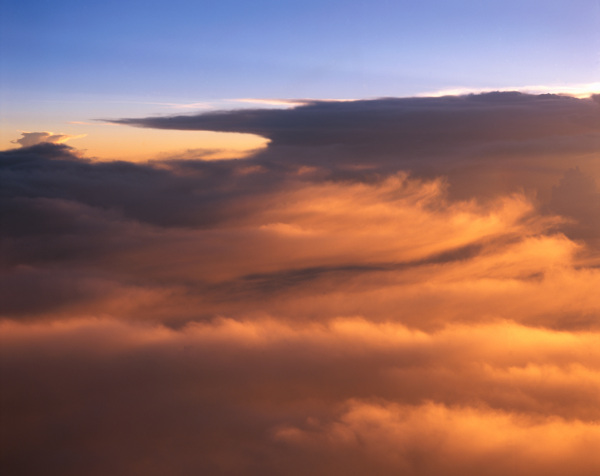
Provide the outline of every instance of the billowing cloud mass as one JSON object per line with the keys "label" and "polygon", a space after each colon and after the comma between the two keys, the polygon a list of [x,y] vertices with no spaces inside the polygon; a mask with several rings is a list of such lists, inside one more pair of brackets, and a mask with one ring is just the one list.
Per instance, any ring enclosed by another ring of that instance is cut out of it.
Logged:
{"label": "billowing cloud mass", "polygon": [[9,475],[188,475],[364,475],[591,475],[600,472],[600,297],[600,188],[600,101],[559,96],[491,93],[473,96],[310,103],[291,109],[213,112],[200,115],[121,120],[117,122],[146,127],[255,133],[270,139],[269,146],[244,159],[205,161],[188,157],[143,163],[88,161],[66,145],[44,143],[0,153],[2,237],[0,313],[3,432],[2,469]]}
{"label": "billowing cloud mass", "polygon": [[59,134],[55,134],[51,132],[43,131],[45,132],[28,132],[22,131],[21,133],[22,137],[11,142],[22,146],[23,147],[30,147],[42,143],[62,144],[70,140],[85,137],[86,134],[77,135]]}

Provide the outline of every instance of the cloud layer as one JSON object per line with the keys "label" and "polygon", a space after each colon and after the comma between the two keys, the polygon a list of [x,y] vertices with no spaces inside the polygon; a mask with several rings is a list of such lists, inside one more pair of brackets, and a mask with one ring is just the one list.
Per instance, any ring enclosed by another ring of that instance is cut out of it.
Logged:
{"label": "cloud layer", "polygon": [[3,432],[2,466],[10,474],[286,474],[528,475],[595,474],[600,468],[594,449],[600,444],[600,356],[596,344],[600,334],[599,203],[600,104],[596,100],[493,92],[477,96],[313,103],[286,110],[241,111],[118,121],[139,126],[257,133],[271,140],[269,147],[245,159],[210,161],[190,158],[141,163],[87,161],[65,145],[45,143],[0,153],[2,184],[1,352]]}

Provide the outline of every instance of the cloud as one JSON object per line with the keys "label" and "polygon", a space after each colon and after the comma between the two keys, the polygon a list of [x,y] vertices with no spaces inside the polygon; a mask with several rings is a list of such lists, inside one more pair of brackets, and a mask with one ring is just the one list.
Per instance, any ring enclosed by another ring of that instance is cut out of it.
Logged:
{"label": "cloud", "polygon": [[73,135],[61,134],[55,134],[51,132],[27,132],[23,131],[21,139],[16,139],[11,143],[19,144],[23,147],[30,147],[42,143],[62,144],[70,140],[84,137],[88,134]]}
{"label": "cloud", "polygon": [[[4,323],[1,368],[11,385],[2,394],[8,455],[4,468],[36,472],[44,465],[47,474],[75,474],[83,466],[92,468],[92,474],[101,474],[111,467],[115,475],[128,474],[138,466],[155,475],[174,465],[176,474],[200,471],[213,475],[243,471],[247,474],[348,474],[349,468],[372,469],[384,474],[479,474],[483,466],[499,476],[515,465],[517,474],[560,474],[569,467],[572,474],[589,475],[599,464],[594,448],[599,440],[597,394],[600,384],[596,333],[568,333],[535,329],[500,322],[482,326],[453,326],[432,334],[415,331],[394,323],[374,324],[362,319],[337,319],[327,324],[287,325],[274,320],[242,322],[224,318],[209,324],[192,324],[179,331],[121,321],[89,319],[51,324]],[[23,447],[34,443],[38,458],[22,459]]]}
{"label": "cloud", "polygon": [[[535,85],[516,87],[508,87],[496,89],[498,91],[508,92],[511,91],[517,91],[530,94],[557,94],[566,95],[579,98],[589,98],[600,91],[600,82],[588,83],[564,85]],[[454,95],[479,94],[489,92],[489,88],[448,88],[438,91],[434,91],[422,94],[419,96],[428,97],[436,97]]]}
{"label": "cloud", "polygon": [[238,99],[233,99],[232,101],[244,103],[255,104],[261,104],[269,106],[280,106],[291,107],[298,106],[314,102],[313,100],[305,99],[275,99],[253,98],[240,98]]}
{"label": "cloud", "polygon": [[[597,132],[600,125],[597,106],[593,101],[553,95],[534,96],[515,92],[494,92],[477,95],[416,98],[390,98],[344,102],[314,101],[292,109],[265,109],[210,112],[198,115],[122,119],[111,122],[151,128],[255,133],[271,139],[275,145],[323,145],[340,143],[358,145],[362,143],[399,146],[398,154],[410,151],[436,151],[438,145],[444,148],[503,140],[552,139],[570,135]],[[445,139],[437,145],[426,139]]]}
{"label": "cloud", "polygon": [[253,133],[268,138],[272,143],[257,158],[288,164],[322,167],[347,175],[363,175],[368,172],[386,174],[399,169],[426,176],[443,175],[449,179],[452,193],[462,197],[520,190],[547,195],[565,170],[566,158],[571,161],[571,167],[578,165],[584,170],[594,167],[597,152],[600,148],[600,109],[596,101],[548,94],[530,95],[517,92],[495,92],[476,95],[416,98],[390,98],[345,102],[317,101],[291,109],[270,109],[219,111],[196,115],[123,119],[112,122],[142,127],[185,130],[202,130]]}
{"label": "cloud", "polygon": [[[480,474],[481,470],[491,475],[517,474],[524,475],[541,471],[545,474],[559,475],[565,472],[582,475],[592,473],[600,469],[600,459],[589,454],[590,449],[600,442],[600,428],[597,424],[569,423],[559,419],[542,421],[509,415],[499,412],[473,408],[449,408],[438,404],[428,403],[412,407],[392,403],[376,404],[350,401],[345,412],[329,424],[314,423],[312,428],[302,430],[292,427],[285,427],[276,432],[276,438],[292,446],[300,447],[306,452],[335,468],[336,474],[344,474],[357,468],[361,471],[376,471],[380,474],[432,475],[441,474]],[[314,474],[328,474],[319,467]],[[309,462],[304,469],[311,470]]]}
{"label": "cloud", "polygon": [[557,185],[552,188],[551,198],[548,205],[549,209],[571,219],[571,225],[570,234],[579,238],[588,238],[600,237],[599,229],[600,223],[597,219],[600,215],[600,192],[597,187],[594,177],[583,172],[578,168],[566,170]]}
{"label": "cloud", "polygon": [[488,474],[592,474],[598,470],[600,357],[596,344],[600,333],[598,189],[599,104],[591,99],[515,93],[495,93],[461,97],[386,99],[342,103],[312,102],[292,109],[248,110],[120,121],[145,127],[186,128],[252,132],[270,138],[269,146],[242,159],[205,161],[198,155],[140,163],[87,161],[66,145],[45,142],[0,153],[2,235],[0,270],[0,371],[5,384],[1,397],[5,445],[1,465],[11,474],[230,474]]}
{"label": "cloud", "polygon": [[94,122],[94,123],[82,121],[69,121],[68,124],[87,125],[91,125],[95,126],[99,125],[108,126],[115,126],[115,124],[110,123]]}

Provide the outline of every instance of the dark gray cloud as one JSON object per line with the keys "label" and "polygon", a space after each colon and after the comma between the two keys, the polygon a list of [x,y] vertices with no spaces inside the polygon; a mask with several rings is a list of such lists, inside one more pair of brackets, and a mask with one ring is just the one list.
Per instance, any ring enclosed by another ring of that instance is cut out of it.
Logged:
{"label": "dark gray cloud", "polygon": [[315,102],[288,110],[245,110],[207,113],[193,116],[156,117],[118,120],[113,122],[135,126],[167,129],[239,132],[258,134],[271,140],[270,147],[256,158],[265,162],[292,163],[324,167],[342,177],[357,176],[356,167],[360,168],[363,177],[367,172],[384,173],[400,169],[427,176],[446,175],[451,179],[451,192],[458,197],[476,196],[525,188],[535,193],[548,194],[551,186],[564,171],[567,160],[588,168],[600,149],[600,109],[598,101],[546,94],[537,96],[514,92],[499,92],[476,95],[429,98],[387,98],[375,100],[346,102]]}
{"label": "dark gray cloud", "polygon": [[226,131],[258,134],[270,139],[274,145],[319,146],[338,144],[350,144],[356,147],[362,144],[379,145],[382,149],[393,147],[393,151],[400,154],[422,151],[446,151],[453,147],[464,147],[471,144],[542,138],[556,138],[573,134],[598,133],[600,129],[600,114],[597,104],[590,100],[552,95],[535,96],[514,92],[500,92],[477,95],[431,98],[387,98],[375,100],[343,102],[315,102],[291,109],[277,110],[245,110],[206,113],[193,116],[178,116],[115,120],[114,123],[162,129]]}

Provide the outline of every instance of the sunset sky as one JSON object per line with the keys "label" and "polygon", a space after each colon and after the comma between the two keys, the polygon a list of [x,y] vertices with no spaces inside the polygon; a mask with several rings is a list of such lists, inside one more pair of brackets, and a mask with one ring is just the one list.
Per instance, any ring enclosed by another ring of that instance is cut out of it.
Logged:
{"label": "sunset sky", "polygon": [[583,1],[228,1],[0,1],[0,252],[0,472],[9,476],[254,475],[556,476],[600,474],[600,152],[600,1]]}

